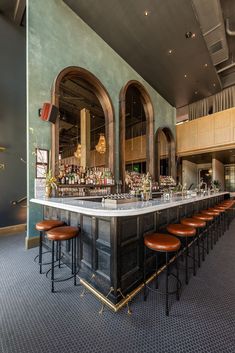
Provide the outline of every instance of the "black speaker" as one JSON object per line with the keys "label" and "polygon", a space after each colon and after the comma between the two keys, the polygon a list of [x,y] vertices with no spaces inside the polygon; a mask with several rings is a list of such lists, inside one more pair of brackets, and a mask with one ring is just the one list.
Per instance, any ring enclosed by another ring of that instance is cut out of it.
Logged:
{"label": "black speaker", "polygon": [[54,105],[50,103],[44,103],[40,113],[40,118],[45,121],[48,121],[52,123],[55,123],[58,116],[59,112],[58,108]]}

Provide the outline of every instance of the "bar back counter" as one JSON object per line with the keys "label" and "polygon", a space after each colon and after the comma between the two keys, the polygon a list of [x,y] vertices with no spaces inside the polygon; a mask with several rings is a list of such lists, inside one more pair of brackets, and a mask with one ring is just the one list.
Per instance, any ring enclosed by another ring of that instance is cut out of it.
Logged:
{"label": "bar back counter", "polygon": [[[45,199],[45,198],[32,199],[31,202],[42,205],[43,209],[44,219],[56,219],[61,220],[72,226],[81,226],[81,236],[78,242],[78,266],[80,266],[79,276],[83,285],[94,294],[105,304],[116,312],[143,288],[144,234],[157,231],[165,232],[166,226],[170,223],[177,223],[181,218],[191,216],[201,210],[211,207],[229,197],[229,193],[222,192],[206,196],[186,197],[176,197],[168,201],[158,199],[145,202],[140,201],[116,206],[106,206],[98,199],[56,198]],[[148,253],[148,274],[150,277],[153,272],[155,258],[154,254]],[[71,253],[69,242],[62,249],[65,258],[69,265]],[[45,238],[45,245],[48,245]]]}

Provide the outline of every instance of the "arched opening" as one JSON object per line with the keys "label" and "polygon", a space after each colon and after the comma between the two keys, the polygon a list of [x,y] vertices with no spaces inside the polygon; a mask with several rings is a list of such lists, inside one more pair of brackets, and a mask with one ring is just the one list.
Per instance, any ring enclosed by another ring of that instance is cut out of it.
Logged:
{"label": "arched opening", "polygon": [[120,93],[120,171],[120,180],[122,181],[123,189],[125,191],[125,178],[126,170],[135,170],[141,173],[149,172],[154,180],[155,177],[154,172],[154,146],[153,142],[154,138],[154,117],[153,108],[150,97],[144,86],[139,81],[131,80],[122,89]]}
{"label": "arched opening", "polygon": [[175,181],[176,175],[175,152],[175,140],[173,135],[170,129],[166,127],[162,128],[158,128],[158,129],[155,135],[155,173],[156,179],[160,184],[160,176],[167,177],[167,176],[172,177]]}
{"label": "arched opening", "polygon": [[[71,157],[71,162],[78,157],[74,157],[79,146],[81,144],[84,149],[81,158],[85,155],[85,160],[76,163],[84,164],[89,167],[102,166],[110,169],[114,173],[114,112],[110,97],[107,91],[100,81],[91,73],[83,68],[71,66],[63,69],[55,79],[52,90],[52,103],[59,108],[60,115],[52,126],[52,166],[54,174],[58,174],[59,156],[65,158]],[[99,153],[96,147],[100,141],[100,136],[105,138],[106,147],[105,152]],[[84,133],[85,129],[88,132]]]}

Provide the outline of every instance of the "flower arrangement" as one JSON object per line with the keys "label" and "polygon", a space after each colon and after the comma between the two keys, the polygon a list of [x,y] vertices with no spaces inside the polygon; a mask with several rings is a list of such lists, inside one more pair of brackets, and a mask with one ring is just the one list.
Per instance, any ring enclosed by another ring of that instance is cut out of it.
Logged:
{"label": "flower arrangement", "polygon": [[52,170],[50,169],[46,174],[46,186],[49,186],[54,189],[57,189],[57,179],[53,176],[52,175]]}
{"label": "flower arrangement", "polygon": [[46,189],[45,191],[46,193],[46,197],[51,197],[51,194],[53,189],[57,189],[57,181],[56,176],[55,178],[52,174],[52,170],[50,169],[45,175],[45,185]]}

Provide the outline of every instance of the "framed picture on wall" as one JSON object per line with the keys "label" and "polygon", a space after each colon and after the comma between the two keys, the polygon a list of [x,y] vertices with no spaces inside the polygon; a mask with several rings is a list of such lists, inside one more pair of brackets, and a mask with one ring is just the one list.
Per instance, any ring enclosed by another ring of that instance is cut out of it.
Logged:
{"label": "framed picture on wall", "polygon": [[36,178],[39,179],[45,179],[46,177],[46,173],[48,173],[49,159],[49,151],[45,149],[36,148],[35,152],[36,158]]}
{"label": "framed picture on wall", "polygon": [[46,174],[48,171],[48,165],[46,164],[36,164],[36,178],[39,179],[44,179],[46,178]]}
{"label": "framed picture on wall", "polygon": [[49,151],[45,149],[42,149],[36,148],[36,164],[47,164],[48,166],[48,161]]}

